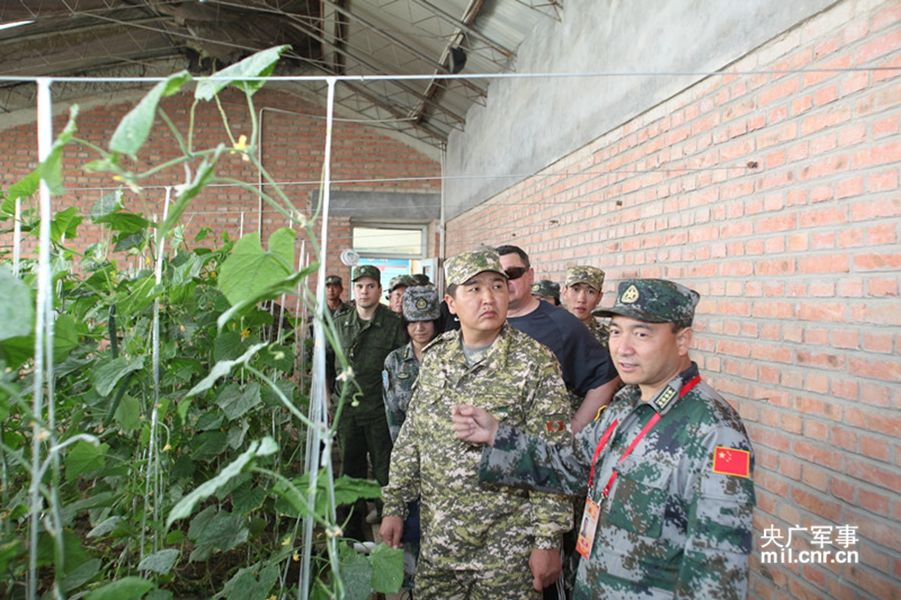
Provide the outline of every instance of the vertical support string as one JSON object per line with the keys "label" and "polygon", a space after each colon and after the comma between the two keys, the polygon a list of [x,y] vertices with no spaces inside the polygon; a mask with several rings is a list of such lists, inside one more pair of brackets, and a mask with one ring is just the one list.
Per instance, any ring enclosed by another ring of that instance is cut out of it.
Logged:
{"label": "vertical support string", "polygon": [[[327,77],[327,105],[326,128],[322,184],[320,255],[316,293],[316,318],[314,324],[314,345],[309,418],[314,425],[307,432],[307,453],[305,457],[305,472],[309,473],[308,512],[303,521],[303,552],[300,573],[299,597],[303,600],[308,600],[311,574],[311,557],[313,530],[313,513],[315,505],[322,433],[327,431],[326,416],[325,338],[324,331],[325,283],[328,251],[328,228],[331,174],[330,169],[333,129],[335,88],[336,81],[335,77]],[[322,461],[329,478],[331,447],[328,439]],[[332,575],[336,581],[341,577],[336,563],[332,562]],[[334,502],[329,504],[334,513]],[[334,544],[334,538],[329,538],[329,543]],[[334,514],[329,519],[334,522]]]}
{"label": "vertical support string", "polygon": [[[29,573],[27,585],[27,599],[32,600],[37,597],[37,545],[43,501],[40,493],[42,441],[55,435],[48,421],[48,429],[44,429],[40,423],[44,410],[44,387],[46,378],[52,377],[52,341],[53,321],[52,276],[50,258],[52,209],[49,186],[41,178],[39,192],[40,219],[39,232],[39,252],[35,328],[35,342],[33,386],[32,461],[30,492],[30,539]],[[38,146],[39,161],[43,162],[50,153],[52,146],[52,109],[50,89],[51,79],[39,78],[37,84]],[[53,397],[48,393],[47,402],[52,405]]]}

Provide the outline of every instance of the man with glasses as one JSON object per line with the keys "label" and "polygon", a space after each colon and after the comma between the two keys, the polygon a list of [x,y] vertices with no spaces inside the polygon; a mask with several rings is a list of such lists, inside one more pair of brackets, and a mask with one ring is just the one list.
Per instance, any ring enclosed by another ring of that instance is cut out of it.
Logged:
{"label": "man with glasses", "polygon": [[515,245],[503,245],[496,248],[508,280],[509,297],[508,322],[515,328],[527,334],[552,350],[561,365],[565,385],[577,401],[573,407],[574,413],[572,424],[575,434],[594,418],[600,408],[608,403],[617,389],[619,381],[608,352],[579,320],[564,309],[542,302],[531,294],[535,276],[526,252]]}

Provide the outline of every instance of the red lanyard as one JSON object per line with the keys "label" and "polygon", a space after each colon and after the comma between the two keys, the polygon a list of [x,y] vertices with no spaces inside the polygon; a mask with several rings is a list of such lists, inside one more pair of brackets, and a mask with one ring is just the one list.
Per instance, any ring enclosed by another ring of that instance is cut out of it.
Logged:
{"label": "red lanyard", "polygon": [[[618,420],[615,419],[605,432],[599,441],[593,454],[589,475],[588,486],[589,495],[590,494],[594,477],[595,469],[598,458],[601,452],[608,442],[618,424]],[[649,420],[629,445],[625,451],[621,456],[618,463],[622,463],[632,452],[641,440],[657,423],[661,417],[660,412],[656,412]],[[679,393],[679,399],[683,397],[694,387],[701,381],[700,375],[697,375],[684,384]],[[619,473],[614,469],[609,480],[602,491],[602,495],[605,499]]]}

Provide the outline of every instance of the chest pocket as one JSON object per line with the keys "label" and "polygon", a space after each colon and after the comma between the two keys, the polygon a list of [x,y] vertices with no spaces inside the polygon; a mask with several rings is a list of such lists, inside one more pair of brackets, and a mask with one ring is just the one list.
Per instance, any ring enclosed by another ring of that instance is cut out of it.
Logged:
{"label": "chest pocket", "polygon": [[673,474],[668,468],[661,472],[654,468],[657,465],[639,465],[632,461],[631,457],[617,467],[618,474],[613,492],[607,500],[607,524],[638,535],[650,538],[660,538],[667,511],[670,484]]}

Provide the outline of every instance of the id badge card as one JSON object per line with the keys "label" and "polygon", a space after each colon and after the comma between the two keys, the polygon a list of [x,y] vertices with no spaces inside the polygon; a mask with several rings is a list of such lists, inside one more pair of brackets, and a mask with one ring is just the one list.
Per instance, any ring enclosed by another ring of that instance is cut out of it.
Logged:
{"label": "id badge card", "polygon": [[584,559],[588,560],[590,555],[598,523],[600,510],[600,504],[593,501],[590,496],[587,496],[581,524],[576,544],[576,550]]}

